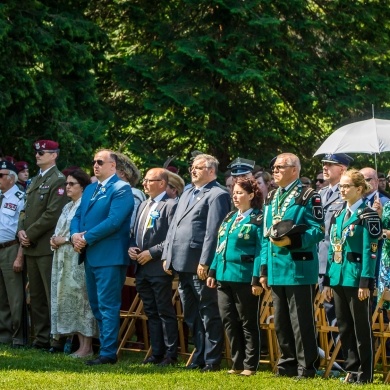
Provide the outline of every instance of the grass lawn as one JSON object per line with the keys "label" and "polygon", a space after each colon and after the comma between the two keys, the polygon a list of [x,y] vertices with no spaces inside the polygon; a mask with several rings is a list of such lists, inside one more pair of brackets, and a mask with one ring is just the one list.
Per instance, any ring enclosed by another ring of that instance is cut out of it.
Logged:
{"label": "grass lawn", "polygon": [[[328,390],[337,389],[346,389],[357,386],[341,383],[339,379],[331,379],[325,380],[320,378],[297,381],[293,379],[276,377],[269,371],[269,367],[265,365],[260,366],[260,370],[256,375],[249,378],[229,375],[226,373],[227,369],[214,373],[187,372],[184,368],[184,360],[177,367],[167,368],[157,367],[149,365],[145,366],[140,364],[145,355],[138,353],[124,353],[117,365],[107,365],[94,367],[86,366],[82,360],[73,358],[60,354],[52,355],[46,352],[28,349],[22,350],[16,350],[0,345],[0,389],[16,389],[20,390],[29,389],[61,389],[65,390],[102,389],[112,390],[117,389],[153,389],[157,390],[170,389],[181,389],[185,390],[194,389],[262,389],[266,390],[275,389],[324,389]],[[381,375],[376,375],[375,384],[363,386],[366,389],[386,387],[381,382]]]}

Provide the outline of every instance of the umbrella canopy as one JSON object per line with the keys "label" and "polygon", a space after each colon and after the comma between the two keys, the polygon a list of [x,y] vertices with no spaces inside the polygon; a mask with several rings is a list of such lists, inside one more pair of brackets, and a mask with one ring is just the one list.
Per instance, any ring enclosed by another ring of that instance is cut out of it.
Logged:
{"label": "umbrella canopy", "polygon": [[329,136],[315,153],[314,156],[322,154],[335,153],[364,153],[373,154],[390,151],[390,120],[373,119],[355,122],[344,126],[338,129]]}

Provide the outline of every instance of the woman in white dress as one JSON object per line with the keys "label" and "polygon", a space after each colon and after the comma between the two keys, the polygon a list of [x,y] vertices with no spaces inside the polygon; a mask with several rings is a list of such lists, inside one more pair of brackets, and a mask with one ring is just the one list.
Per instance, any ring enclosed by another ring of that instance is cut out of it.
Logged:
{"label": "woman in white dress", "polygon": [[79,349],[69,356],[78,358],[92,356],[92,338],[98,336],[98,330],[96,321],[92,313],[88,299],[86,287],[84,265],[78,265],[78,253],[74,251],[70,239],[70,223],[80,203],[83,190],[90,182],[90,177],[79,168],[69,173],[66,184],[67,196],[72,200],[64,208],[56,226],[55,232],[50,242],[54,254],[53,258],[51,288],[51,333],[55,339],[61,336],[77,334],[79,339]]}

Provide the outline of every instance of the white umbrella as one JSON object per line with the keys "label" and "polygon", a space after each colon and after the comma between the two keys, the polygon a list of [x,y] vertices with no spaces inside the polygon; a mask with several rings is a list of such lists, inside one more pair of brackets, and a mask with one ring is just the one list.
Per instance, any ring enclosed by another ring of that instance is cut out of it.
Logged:
{"label": "white umbrella", "polygon": [[337,153],[362,153],[375,154],[387,151],[390,151],[390,120],[373,119],[355,122],[344,126],[338,129],[329,136],[315,153],[314,156],[322,154]]}

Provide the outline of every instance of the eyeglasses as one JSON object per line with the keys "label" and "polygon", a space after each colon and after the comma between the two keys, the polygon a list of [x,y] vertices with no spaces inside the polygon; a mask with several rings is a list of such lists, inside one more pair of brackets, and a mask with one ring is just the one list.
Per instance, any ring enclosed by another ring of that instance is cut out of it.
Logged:
{"label": "eyeglasses", "polygon": [[351,188],[352,187],[356,187],[355,185],[345,184],[339,184],[339,188],[340,190],[345,189],[347,190]]}
{"label": "eyeglasses", "polygon": [[277,166],[274,165],[271,169],[272,171],[279,170],[277,171],[282,170],[284,170],[289,167],[296,167],[293,165],[285,165],[283,166],[279,165],[275,165]]}
{"label": "eyeglasses", "polygon": [[191,166],[193,167],[189,167],[189,172],[190,172],[194,170],[200,171],[201,170],[209,168],[210,167],[205,166],[199,167],[201,166]]}
{"label": "eyeglasses", "polygon": [[65,185],[68,186],[68,184],[71,188],[72,187],[77,184],[80,184],[77,182],[66,182]]}
{"label": "eyeglasses", "polygon": [[173,190],[177,189],[172,185],[168,183],[167,186]]}
{"label": "eyeglasses", "polygon": [[7,176],[10,174],[8,173],[0,173],[0,178],[4,178],[2,177]]}
{"label": "eyeglasses", "polygon": [[111,161],[104,161],[100,159],[98,160],[93,160],[92,163],[93,167],[96,164],[100,165],[98,166],[102,166],[106,163],[113,162]]}
{"label": "eyeglasses", "polygon": [[148,179],[144,178],[142,181],[142,183],[156,182],[161,181],[163,180],[161,179]]}
{"label": "eyeglasses", "polygon": [[326,179],[316,179],[316,182],[320,182],[318,183],[323,184],[325,180]]}
{"label": "eyeglasses", "polygon": [[41,151],[36,151],[36,155],[37,154],[40,156],[42,156],[47,153],[56,153],[56,151],[47,151],[39,150]]}
{"label": "eyeglasses", "polygon": [[366,183],[367,182],[369,182],[374,179],[372,178],[365,178]]}

